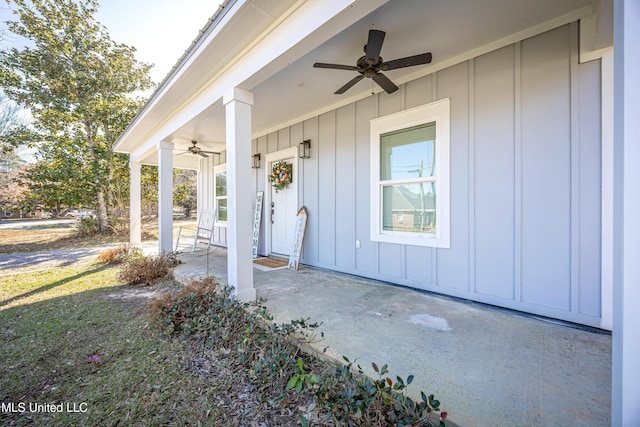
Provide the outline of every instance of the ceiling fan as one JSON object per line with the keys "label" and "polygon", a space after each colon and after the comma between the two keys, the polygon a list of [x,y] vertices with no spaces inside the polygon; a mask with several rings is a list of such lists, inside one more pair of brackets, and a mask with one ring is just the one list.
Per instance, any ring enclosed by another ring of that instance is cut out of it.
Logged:
{"label": "ceiling fan", "polygon": [[336,91],[335,94],[342,94],[364,78],[371,78],[389,94],[394,92],[399,89],[394,83],[381,72],[430,63],[432,59],[432,53],[427,53],[406,57],[384,62],[380,54],[386,32],[373,29],[369,31],[368,41],[364,48],[365,55],[359,58],[355,66],[325,63],[315,63],[312,67],[352,71],[357,71],[359,74]]}
{"label": "ceiling fan", "polygon": [[199,146],[198,148],[196,139],[191,141],[192,146],[188,147],[186,152],[178,154],[179,155],[190,153],[196,155],[198,155],[204,158],[210,157],[206,154],[215,154],[219,155],[220,153],[221,152],[208,151],[202,150]]}

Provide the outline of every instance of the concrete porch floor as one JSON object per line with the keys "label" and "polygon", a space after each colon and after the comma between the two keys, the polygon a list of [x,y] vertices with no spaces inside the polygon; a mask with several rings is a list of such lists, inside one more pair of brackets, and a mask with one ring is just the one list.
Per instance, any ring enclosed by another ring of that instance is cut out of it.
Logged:
{"label": "concrete porch floor", "polygon": [[[254,267],[254,284],[259,299],[263,297],[277,324],[304,317],[322,323],[320,330],[325,333],[324,341],[315,344],[320,351],[328,345],[327,354],[341,362],[343,354],[358,363],[372,376],[371,362],[389,365],[390,377],[416,375],[408,394],[419,398],[420,391],[435,395],[442,403],[442,409],[448,412],[447,426],[602,426],[611,424],[611,335],[584,330],[474,303],[461,301],[322,269],[303,266],[297,272],[285,268],[266,271]],[[183,263],[174,272],[179,280],[206,276],[207,258],[205,250],[178,256]],[[226,283],[226,249],[212,247],[209,257],[209,274]]]}

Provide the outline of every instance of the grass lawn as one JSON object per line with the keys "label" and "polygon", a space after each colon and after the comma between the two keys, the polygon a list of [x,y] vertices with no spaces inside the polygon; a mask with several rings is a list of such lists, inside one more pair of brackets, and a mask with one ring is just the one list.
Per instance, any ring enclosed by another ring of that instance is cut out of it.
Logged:
{"label": "grass lawn", "polygon": [[[0,229],[0,254],[7,253],[32,252],[50,250],[95,246],[114,243],[127,243],[129,239],[128,234],[111,234],[82,236],[78,234],[75,220],[60,224],[48,225],[44,221],[42,225],[31,227],[27,229]],[[152,241],[158,239],[158,225],[157,220],[145,220],[142,224],[142,241]],[[180,226],[192,226],[196,224],[195,219],[175,219],[174,224],[174,240]]]}
{"label": "grass lawn", "polygon": [[[301,353],[297,345],[308,338],[305,319],[282,325],[271,324],[269,316],[260,305],[247,307],[230,299],[217,281],[208,289],[205,282],[190,285],[177,294],[165,294],[151,305],[151,298],[175,283],[156,284],[151,287],[127,287],[119,285],[119,267],[83,263],[66,267],[26,273],[0,275],[0,426],[233,426],[352,425],[360,427],[374,425],[433,425],[424,412],[432,402],[432,396],[418,404],[399,394],[405,386],[388,378],[374,381],[353,372],[357,369],[346,358],[347,368]],[[67,247],[69,240],[53,238],[51,242],[41,242],[40,250]],[[40,229],[24,233],[25,244],[31,249]],[[140,265],[129,261],[125,268],[158,270],[155,263]],[[163,331],[156,327],[161,321],[164,325]],[[387,374],[385,365],[380,375]]]}
{"label": "grass lawn", "polygon": [[[156,330],[151,330],[144,308],[149,299],[139,294],[144,291],[116,286],[116,268],[95,265],[70,267],[31,274],[0,276],[0,403],[5,404],[0,414],[0,425],[35,425],[39,426],[84,425],[108,426],[127,425],[218,425],[216,405],[211,401],[221,386],[213,376],[200,375],[192,366],[198,344],[185,340],[170,340]],[[58,405],[63,403],[65,412],[44,412],[32,405]],[[25,413],[11,412],[21,410],[20,404],[25,405]]]}

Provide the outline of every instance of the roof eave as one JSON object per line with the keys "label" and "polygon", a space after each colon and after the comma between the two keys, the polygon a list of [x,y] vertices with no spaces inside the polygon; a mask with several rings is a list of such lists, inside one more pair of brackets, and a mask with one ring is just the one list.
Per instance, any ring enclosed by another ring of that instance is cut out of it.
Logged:
{"label": "roof eave", "polygon": [[219,26],[226,15],[239,0],[225,0],[219,6],[216,11],[200,31],[198,36],[191,44],[172,68],[165,78],[159,83],[154,91],[146,102],[127,127],[118,138],[114,145],[114,151],[124,153],[130,153],[135,142],[127,139],[133,129],[139,124],[163,93],[167,91],[189,61],[198,50],[207,40],[215,29]]}

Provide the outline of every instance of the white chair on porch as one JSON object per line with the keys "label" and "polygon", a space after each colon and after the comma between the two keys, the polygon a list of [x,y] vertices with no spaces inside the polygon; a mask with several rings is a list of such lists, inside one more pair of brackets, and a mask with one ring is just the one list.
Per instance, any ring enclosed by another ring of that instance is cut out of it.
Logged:
{"label": "white chair on porch", "polygon": [[184,239],[192,239],[194,244],[189,243],[189,246],[192,246],[192,252],[196,250],[198,243],[206,244],[207,251],[209,248],[213,240],[214,230],[214,226],[216,219],[216,215],[215,210],[205,209],[198,214],[197,228],[180,226],[176,242],[175,251],[178,251],[181,238]]}

